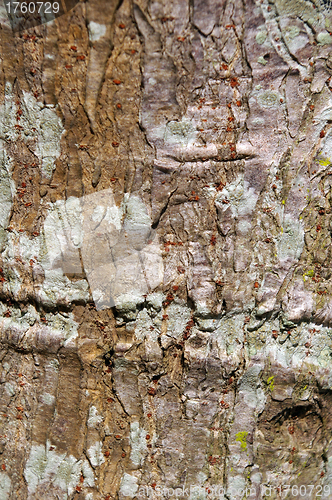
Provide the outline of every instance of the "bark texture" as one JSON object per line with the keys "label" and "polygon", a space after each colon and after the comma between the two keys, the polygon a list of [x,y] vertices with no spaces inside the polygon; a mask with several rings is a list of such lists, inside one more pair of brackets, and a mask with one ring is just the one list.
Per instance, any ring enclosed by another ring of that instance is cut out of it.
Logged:
{"label": "bark texture", "polygon": [[332,185],[332,16],[326,3],[313,0],[87,0],[53,22],[14,34],[1,11],[0,50],[0,248],[1,252],[0,287],[0,500],[10,500],[170,498],[179,487],[178,497],[197,499],[293,498],[300,494],[307,499],[332,495],[332,277],[331,273]]}

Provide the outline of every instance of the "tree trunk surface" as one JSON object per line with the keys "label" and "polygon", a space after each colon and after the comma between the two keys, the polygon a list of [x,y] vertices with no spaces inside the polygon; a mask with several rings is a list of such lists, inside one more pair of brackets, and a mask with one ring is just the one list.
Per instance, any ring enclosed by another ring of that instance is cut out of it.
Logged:
{"label": "tree trunk surface", "polygon": [[332,498],[332,278],[331,274],[332,190],[332,16],[326,1],[310,0],[87,0],[51,22],[14,33],[1,7],[0,54],[0,268],[0,500],[99,500],[145,498],[229,499]]}

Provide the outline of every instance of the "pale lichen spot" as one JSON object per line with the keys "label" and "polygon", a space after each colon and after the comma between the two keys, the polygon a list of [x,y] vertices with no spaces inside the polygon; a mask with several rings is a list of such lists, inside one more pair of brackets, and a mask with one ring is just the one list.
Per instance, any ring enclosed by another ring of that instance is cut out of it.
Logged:
{"label": "pale lichen spot", "polygon": [[14,387],[10,382],[6,382],[4,385],[5,390],[8,395],[12,397],[16,394],[16,391]]}
{"label": "pale lichen spot", "polygon": [[135,496],[138,490],[138,478],[134,476],[127,473],[124,473],[124,474],[121,481],[120,488],[120,493],[125,496],[132,498]]}
{"label": "pale lichen spot", "polygon": [[7,500],[9,497],[10,492],[11,488],[11,481],[9,477],[5,472],[1,471],[0,474],[0,500]]}
{"label": "pale lichen spot", "polygon": [[321,45],[328,45],[332,43],[332,37],[329,33],[325,32],[322,32],[317,35],[317,40],[320,46]]}
{"label": "pale lichen spot", "polygon": [[195,129],[190,121],[184,119],[181,121],[170,121],[167,125],[165,129],[164,137],[164,141],[167,143],[185,147],[194,142],[196,137],[196,133]]}
{"label": "pale lichen spot", "polygon": [[5,150],[3,141],[0,140],[0,206],[0,251],[4,250],[7,239],[7,235],[5,229],[8,225],[13,204],[13,198],[15,194],[15,186],[11,175],[13,166],[13,162]]}
{"label": "pale lichen spot", "polygon": [[257,96],[257,100],[259,104],[263,107],[270,108],[274,108],[278,106],[280,101],[280,98],[276,92],[266,91]]}
{"label": "pale lichen spot", "polygon": [[63,490],[66,495],[72,495],[81,475],[81,468],[82,462],[77,460],[74,456],[63,453],[58,453],[53,445],[51,448],[49,440],[45,445],[33,445],[30,451],[30,455],[25,467],[24,476],[28,486],[29,494],[34,494],[40,484],[49,485],[52,483],[57,487]]}
{"label": "pale lichen spot", "polygon": [[77,461],[77,459],[71,455],[62,460],[59,466],[55,478],[53,482],[55,486],[58,486],[65,491],[70,495],[74,492],[75,487],[79,482],[81,474],[81,461]]}
{"label": "pale lichen spot", "polygon": [[87,424],[89,428],[95,428],[103,421],[103,417],[98,414],[98,411],[96,407],[92,405],[89,411],[89,415]]}
{"label": "pale lichen spot", "polygon": [[130,430],[130,435],[131,453],[130,458],[134,465],[138,466],[142,465],[145,457],[147,453],[146,436],[147,435],[146,431],[139,426],[139,422],[135,421],[131,423]]}
{"label": "pale lichen spot", "polygon": [[101,465],[101,464],[105,462],[104,456],[102,452],[102,446],[103,446],[101,441],[96,441],[89,449],[88,447],[87,453],[89,460],[93,467],[97,467]]}
{"label": "pale lichen spot", "polygon": [[39,102],[29,93],[23,92],[23,100],[22,107],[23,113],[21,117],[21,124],[24,129],[24,136],[26,140],[31,139],[31,136],[38,138],[35,149],[35,153],[41,162],[41,169],[42,173],[46,178],[50,179],[55,168],[55,161],[60,155],[60,142],[64,129],[61,120],[57,114],[56,108],[50,105],[46,106]]}
{"label": "pale lichen spot", "polygon": [[292,40],[298,36],[300,34],[300,30],[298,26],[291,25],[286,27],[282,30],[282,33],[286,41],[286,42]]}
{"label": "pale lichen spot", "polygon": [[49,393],[45,393],[41,395],[41,402],[46,405],[53,405],[55,401],[55,396]]}
{"label": "pale lichen spot", "polygon": [[89,26],[89,38],[91,42],[93,42],[97,41],[101,38],[106,34],[106,26],[102,24],[97,23],[93,21],[90,21]]}
{"label": "pale lichen spot", "polygon": [[267,64],[267,60],[263,58],[265,57],[261,56],[257,59],[257,61],[258,63],[264,66]]}
{"label": "pale lichen spot", "polygon": [[262,30],[257,33],[255,38],[257,43],[261,45],[266,41],[267,37],[267,32],[266,30]]}

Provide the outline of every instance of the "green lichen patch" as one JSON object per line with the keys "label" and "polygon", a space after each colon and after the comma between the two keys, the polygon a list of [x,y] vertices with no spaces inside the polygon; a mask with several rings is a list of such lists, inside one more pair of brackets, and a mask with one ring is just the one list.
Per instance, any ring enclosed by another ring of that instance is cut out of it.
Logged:
{"label": "green lichen patch", "polygon": [[318,160],[319,165],[326,167],[329,167],[327,166],[331,165],[332,161],[331,159],[327,157],[324,157]]}
{"label": "green lichen patch", "polygon": [[273,392],[274,388],[274,376],[270,376],[267,380],[268,389],[272,392]]}
{"label": "green lichen patch", "polygon": [[303,281],[305,282],[308,276],[309,277],[311,278],[314,277],[315,273],[316,272],[312,269],[311,269],[303,273]]}
{"label": "green lichen patch", "polygon": [[241,446],[241,449],[246,450],[247,450],[247,438],[248,432],[246,431],[240,431],[235,435],[236,439],[236,441],[240,442]]}

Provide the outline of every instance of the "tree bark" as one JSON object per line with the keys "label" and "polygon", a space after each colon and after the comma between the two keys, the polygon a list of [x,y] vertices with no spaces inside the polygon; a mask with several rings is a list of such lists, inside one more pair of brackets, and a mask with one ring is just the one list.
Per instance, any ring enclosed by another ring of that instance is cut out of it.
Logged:
{"label": "tree bark", "polygon": [[326,2],[302,0],[172,0],[87,0],[53,22],[14,33],[1,10],[0,251],[1,370],[0,389],[0,499],[77,499],[96,500],[138,498],[288,498],[332,495],[332,373],[331,186],[332,146],[331,15]]}

